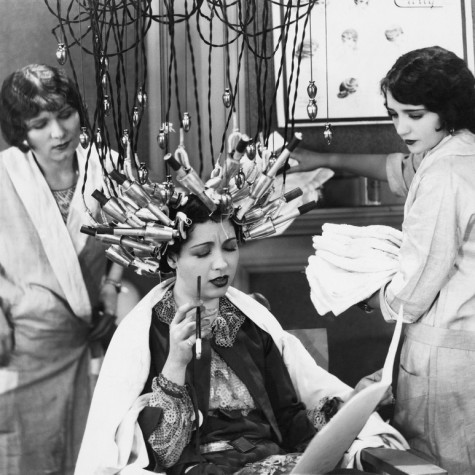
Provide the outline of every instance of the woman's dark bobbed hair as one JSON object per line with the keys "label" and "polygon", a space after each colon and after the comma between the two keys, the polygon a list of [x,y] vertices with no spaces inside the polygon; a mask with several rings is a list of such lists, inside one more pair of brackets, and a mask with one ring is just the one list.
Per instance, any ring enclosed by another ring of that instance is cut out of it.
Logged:
{"label": "woman's dark bobbed hair", "polygon": [[394,99],[402,104],[423,105],[429,110],[438,114],[442,122],[442,126],[448,130],[455,130],[466,128],[475,133],[475,79],[464,60],[452,52],[438,46],[432,46],[411,51],[401,56],[389,71],[380,84],[381,90],[385,97],[389,91]]}
{"label": "woman's dark bobbed hair", "polygon": [[185,204],[177,208],[171,208],[169,216],[174,221],[178,212],[184,213],[189,220],[190,224],[185,229],[187,238],[184,240],[180,238],[175,239],[173,244],[168,246],[160,259],[160,271],[166,274],[174,271],[168,266],[167,256],[171,254],[179,254],[183,245],[190,237],[196,225],[210,222],[220,223],[229,219],[235,230],[238,242],[242,242],[242,232],[241,228],[232,218],[227,211],[222,210],[219,206],[217,210],[210,214],[209,210],[197,196],[193,194],[189,194]]}
{"label": "woman's dark bobbed hair", "polygon": [[16,146],[25,153],[29,148],[25,142],[27,134],[26,121],[45,111],[59,111],[66,103],[79,112],[81,123],[85,123],[84,118],[83,103],[77,87],[73,80],[62,69],[42,64],[30,64],[12,73],[4,80],[0,94],[0,125],[3,136],[9,145]]}

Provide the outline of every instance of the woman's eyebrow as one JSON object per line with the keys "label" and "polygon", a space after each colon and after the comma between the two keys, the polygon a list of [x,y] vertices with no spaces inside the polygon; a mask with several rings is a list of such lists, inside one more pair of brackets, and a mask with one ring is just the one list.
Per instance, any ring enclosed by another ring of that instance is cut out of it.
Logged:
{"label": "woman's eyebrow", "polygon": [[28,127],[35,124],[40,123],[45,120],[47,118],[39,116],[41,117],[35,117],[31,119],[26,120],[25,123],[27,127]]}
{"label": "woman's eyebrow", "polygon": [[406,108],[402,110],[405,112],[415,112],[424,111],[428,110],[424,107],[417,107],[413,108]]}
{"label": "woman's eyebrow", "polygon": [[208,245],[212,245],[214,243],[211,241],[206,241],[208,242],[199,243],[192,246],[190,246],[190,250],[191,249],[199,247]]}
{"label": "woman's eyebrow", "polygon": [[[194,245],[189,248],[190,249],[198,248],[198,247],[210,245],[214,245],[214,241],[208,241],[200,243]],[[232,241],[237,241],[237,237],[231,237],[227,239],[222,243],[224,244],[228,243]]]}

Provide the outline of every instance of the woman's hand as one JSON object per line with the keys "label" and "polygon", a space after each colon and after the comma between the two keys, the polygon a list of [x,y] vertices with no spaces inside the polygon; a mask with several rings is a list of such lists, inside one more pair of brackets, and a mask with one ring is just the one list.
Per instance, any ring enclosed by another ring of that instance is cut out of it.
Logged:
{"label": "woman's hand", "polygon": [[102,286],[100,293],[99,300],[99,306],[104,312],[112,315],[116,315],[117,311],[118,301],[118,297],[119,293],[116,287],[112,284],[106,281]]}
{"label": "woman's hand", "polygon": [[308,150],[303,148],[297,147],[291,154],[291,158],[298,162],[298,164],[288,169],[287,173],[305,172],[315,170],[318,168],[329,167],[329,159],[327,154],[323,154]]}
{"label": "woman's hand", "polygon": [[8,364],[10,355],[13,348],[13,332],[11,327],[2,309],[0,307],[0,367],[7,366]]}
{"label": "woman's hand", "polygon": [[114,262],[111,266],[106,277],[104,279],[101,289],[99,299],[99,307],[105,313],[113,315],[117,315],[118,301],[118,297],[121,291],[121,283],[124,270],[120,265]]}
{"label": "woman's hand", "polygon": [[196,328],[196,308],[202,305],[201,300],[184,304],[178,308],[174,318],[170,324],[170,348],[167,360],[163,368],[162,373],[165,377],[176,384],[183,385],[186,367],[191,360],[193,355],[193,347],[196,342],[196,338],[195,334]]}
{"label": "woman's hand", "polygon": [[[373,384],[381,381],[382,375],[382,369],[381,369],[369,375],[364,377],[359,381],[355,387],[355,392],[358,392],[369,386]],[[390,385],[381,400],[378,407],[381,406],[390,405],[395,403],[395,399]]]}
{"label": "woman's hand", "polygon": [[115,286],[106,282],[102,287],[97,305],[93,313],[91,330],[89,334],[89,340],[92,341],[101,340],[105,339],[105,344],[107,346],[116,328],[118,295],[119,293]]}

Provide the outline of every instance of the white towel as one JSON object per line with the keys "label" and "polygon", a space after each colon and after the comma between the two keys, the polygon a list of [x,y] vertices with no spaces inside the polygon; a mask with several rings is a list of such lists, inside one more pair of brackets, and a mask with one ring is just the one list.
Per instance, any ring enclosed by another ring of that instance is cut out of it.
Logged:
{"label": "white towel", "polygon": [[373,237],[379,239],[386,239],[392,242],[400,248],[402,241],[402,232],[392,227],[383,225],[355,226],[353,225],[343,224],[325,223],[322,227],[323,233],[328,234],[336,234],[349,236],[354,238],[357,237]]}
{"label": "white towel", "polygon": [[322,236],[314,236],[313,245],[316,250],[315,255],[309,257],[309,264],[305,270],[310,287],[310,297],[317,311],[321,316],[331,311],[337,316],[353,305],[368,298],[391,280],[398,268],[399,248],[402,242],[402,232],[388,226],[374,225],[363,227],[325,223],[322,228],[323,232]]}
{"label": "white towel", "polygon": [[313,237],[313,247],[317,250],[325,250],[341,256],[350,257],[359,257],[367,251],[374,250],[378,250],[386,252],[395,256],[399,256],[399,246],[388,240],[371,237],[351,237],[346,235],[332,234],[326,233],[323,235]]}

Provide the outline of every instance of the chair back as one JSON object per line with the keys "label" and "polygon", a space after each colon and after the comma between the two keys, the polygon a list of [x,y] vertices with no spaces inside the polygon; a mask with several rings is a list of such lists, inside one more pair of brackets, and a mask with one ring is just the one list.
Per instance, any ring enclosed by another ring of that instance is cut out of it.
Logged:
{"label": "chair back", "polygon": [[319,366],[328,371],[329,363],[329,356],[327,332],[326,328],[309,328],[307,329],[300,329],[286,330],[290,333],[297,337],[310,354],[315,360]]}

